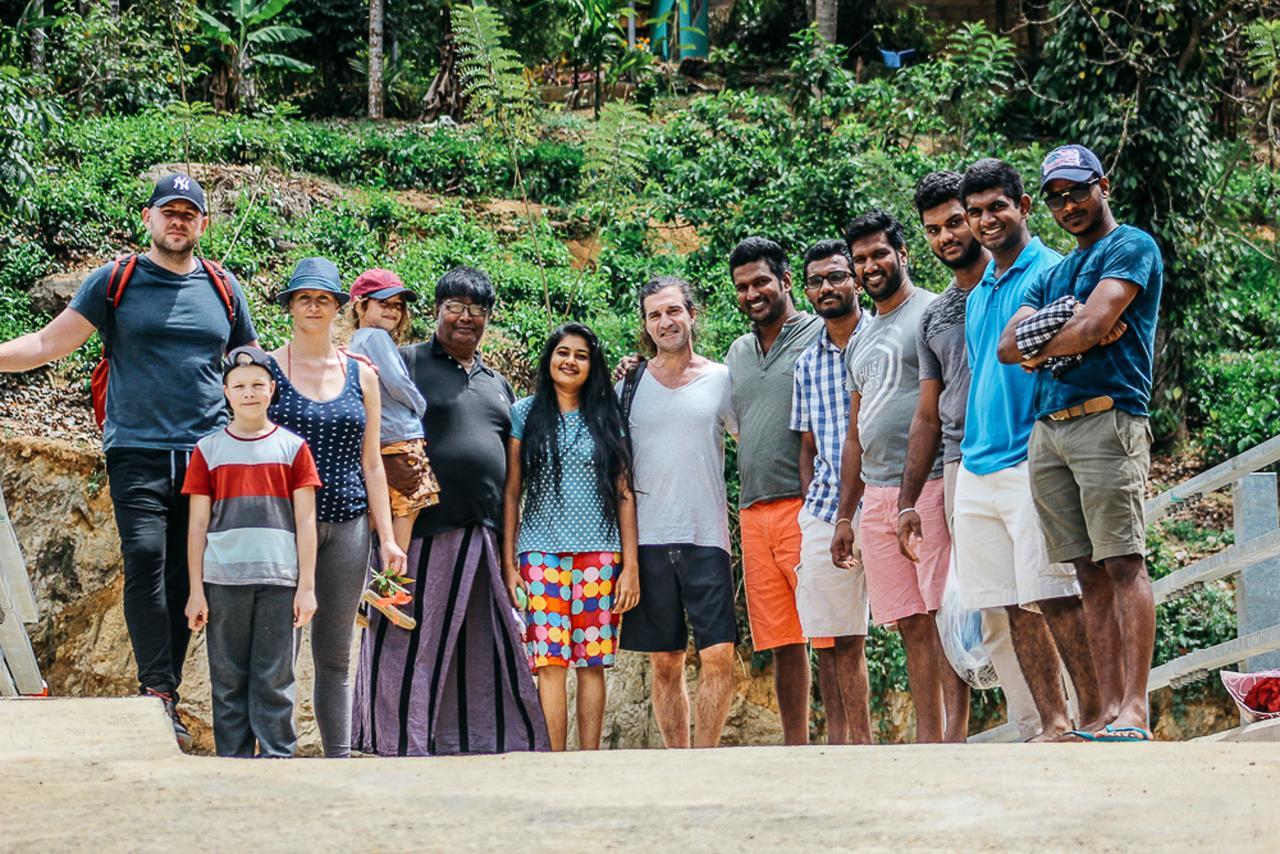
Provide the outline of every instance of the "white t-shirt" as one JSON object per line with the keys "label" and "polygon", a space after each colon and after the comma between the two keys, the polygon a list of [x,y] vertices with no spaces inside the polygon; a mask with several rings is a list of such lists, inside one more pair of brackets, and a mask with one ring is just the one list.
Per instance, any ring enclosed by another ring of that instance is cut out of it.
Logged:
{"label": "white t-shirt", "polygon": [[694,544],[730,550],[724,474],[724,434],[738,432],[731,401],[729,371],[724,365],[714,363],[693,380],[676,389],[667,388],[646,371],[637,388],[629,418],[635,459],[639,540],[640,545]]}

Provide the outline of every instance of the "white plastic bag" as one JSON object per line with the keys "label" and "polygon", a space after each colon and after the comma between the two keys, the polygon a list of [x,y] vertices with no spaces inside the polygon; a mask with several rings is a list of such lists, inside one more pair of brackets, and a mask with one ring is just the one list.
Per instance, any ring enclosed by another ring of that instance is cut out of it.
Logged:
{"label": "white plastic bag", "polygon": [[983,690],[997,687],[999,682],[995,669],[982,643],[982,620],[980,611],[963,608],[960,599],[953,554],[941,605],[936,615],[936,621],[944,653],[956,673],[974,689]]}

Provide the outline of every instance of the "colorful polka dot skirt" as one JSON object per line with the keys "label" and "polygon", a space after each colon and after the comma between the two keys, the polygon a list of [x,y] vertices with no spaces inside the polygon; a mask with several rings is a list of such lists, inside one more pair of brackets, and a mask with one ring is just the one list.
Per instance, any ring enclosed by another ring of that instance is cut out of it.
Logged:
{"label": "colorful polka dot skirt", "polygon": [[529,589],[529,601],[526,613],[526,650],[531,668],[547,666],[583,667],[613,666],[618,636],[618,618],[612,611],[614,582],[620,569],[621,554],[609,552],[557,554],[532,551],[519,554],[520,572]]}

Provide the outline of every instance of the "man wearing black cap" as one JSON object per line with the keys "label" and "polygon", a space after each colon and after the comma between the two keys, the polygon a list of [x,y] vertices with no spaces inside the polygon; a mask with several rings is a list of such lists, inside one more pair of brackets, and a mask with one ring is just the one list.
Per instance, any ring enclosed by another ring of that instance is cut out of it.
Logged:
{"label": "man wearing black cap", "polygon": [[999,359],[1036,372],[1034,391],[1035,422],[1028,447],[1033,496],[1053,562],[1073,562],[1082,590],[1089,639],[1102,696],[1104,727],[1076,736],[1096,741],[1146,741],[1152,738],[1147,719],[1147,683],[1154,642],[1155,612],[1151,583],[1145,565],[1144,495],[1150,460],[1151,434],[1148,423],[1157,318],[1162,287],[1163,263],[1153,237],[1132,226],[1117,224],[1107,202],[1111,185],[1097,156],[1081,145],[1065,145],[1048,154],[1041,168],[1041,193],[1058,224],[1077,239],[1077,248],[1027,289],[1021,307],[1007,324],[999,342]]}
{"label": "man wearing black cap", "polygon": [[[175,711],[189,634],[183,611],[188,594],[186,550],[188,503],[181,490],[190,453],[197,440],[225,422],[219,366],[226,350],[256,341],[246,299],[232,275],[221,286],[192,252],[209,225],[204,192],[193,177],[172,173],[159,179],[141,217],[150,235],[150,250],[138,257],[118,305],[109,304],[108,283],[114,264],[104,265],[87,276],[67,308],[42,329],[0,345],[0,372],[26,371],[68,355],[99,331],[109,369],[103,442],[124,563],[124,609],[137,666],[140,693],[160,696],[171,715],[180,743],[189,738]],[[223,301],[222,287],[229,288],[230,306]]]}

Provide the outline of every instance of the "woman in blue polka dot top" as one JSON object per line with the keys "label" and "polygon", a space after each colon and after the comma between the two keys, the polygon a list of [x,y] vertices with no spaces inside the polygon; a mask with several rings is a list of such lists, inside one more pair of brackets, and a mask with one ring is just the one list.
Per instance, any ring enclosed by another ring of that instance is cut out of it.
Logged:
{"label": "woman in blue polka dot top", "polygon": [[639,603],[637,528],[630,456],[619,405],[611,386],[602,348],[595,334],[584,325],[569,323],[552,332],[539,361],[536,393],[513,403],[504,502],[503,572],[514,603],[525,608],[527,656],[537,675],[539,695],[553,750],[565,750],[567,727],[566,669],[576,669],[579,746],[583,749],[599,749],[605,703],[604,669],[613,665],[620,623],[617,616]]}
{"label": "woman in blue polka dot top", "polygon": [[317,495],[316,611],[311,628],[311,646],[315,666],[314,709],[326,758],[349,756],[352,713],[349,661],[357,604],[366,582],[371,547],[370,516],[379,538],[382,565],[403,574],[406,557],[395,541],[380,443],[380,396],[378,378],[371,367],[340,351],[333,345],[333,323],[340,307],[348,301],[336,265],[324,258],[307,258],[300,261],[277,302],[287,310],[293,323],[293,339],[271,354],[279,398],[270,408],[270,419],[305,438],[314,456],[322,483]]}

